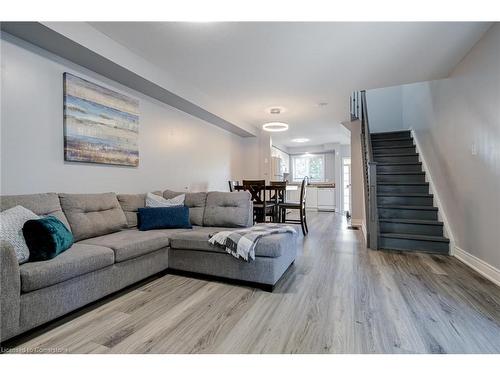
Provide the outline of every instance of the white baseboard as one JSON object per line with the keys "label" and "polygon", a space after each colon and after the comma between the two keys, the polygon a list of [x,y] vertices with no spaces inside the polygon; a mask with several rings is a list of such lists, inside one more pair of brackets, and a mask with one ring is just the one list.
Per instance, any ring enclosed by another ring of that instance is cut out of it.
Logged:
{"label": "white baseboard", "polygon": [[462,249],[455,245],[454,253],[453,255],[462,262],[476,271],[486,278],[494,283],[500,287],[500,270]]}
{"label": "white baseboard", "polygon": [[363,238],[365,239],[365,243],[367,238],[366,233],[366,227],[364,221],[361,219],[351,219],[351,225],[360,227],[363,235]]}

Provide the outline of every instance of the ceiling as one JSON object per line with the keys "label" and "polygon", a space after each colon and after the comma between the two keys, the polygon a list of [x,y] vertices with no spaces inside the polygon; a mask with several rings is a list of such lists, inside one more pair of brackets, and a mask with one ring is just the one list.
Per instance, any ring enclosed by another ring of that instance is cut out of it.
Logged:
{"label": "ceiling", "polygon": [[[178,79],[214,99],[214,106],[210,110],[222,117],[238,123],[259,127],[266,121],[280,121],[289,123],[290,131],[273,134],[273,142],[286,146],[297,146],[290,139],[297,138],[310,138],[310,145],[349,142],[348,134],[339,123],[348,119],[348,98],[352,90],[378,88],[446,77],[489,27],[490,23],[359,23],[241,22],[237,23],[123,22],[94,22],[90,25]],[[267,109],[275,106],[285,107],[285,111],[279,115],[271,115]],[[329,103],[322,106],[318,103]]]}

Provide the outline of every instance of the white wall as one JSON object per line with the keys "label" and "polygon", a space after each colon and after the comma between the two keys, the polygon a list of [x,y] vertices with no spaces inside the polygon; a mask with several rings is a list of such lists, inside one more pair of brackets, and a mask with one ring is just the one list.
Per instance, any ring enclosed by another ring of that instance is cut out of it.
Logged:
{"label": "white wall", "polygon": [[421,150],[427,162],[457,246],[500,270],[499,230],[500,226],[500,31],[500,25],[496,24],[483,37],[455,69],[448,79],[402,86],[403,119],[404,127],[413,128],[421,146]]}
{"label": "white wall", "polygon": [[[154,189],[227,190],[227,179],[238,179],[259,173],[258,161],[252,155],[258,153],[258,140],[241,138],[115,83],[4,33],[1,43],[1,194],[18,194],[53,191],[58,192],[101,192],[106,191],[129,192],[143,192]],[[63,161],[63,72],[69,72],[140,100],[140,163],[138,168],[68,163]]]}
{"label": "white wall", "polygon": [[394,86],[385,88],[369,90],[366,91],[366,98],[367,102],[369,123],[371,132],[385,132],[396,131],[401,128],[403,119],[402,110],[402,99],[401,86]]}
{"label": "white wall", "polygon": [[265,154],[265,150],[262,150],[259,144],[260,140],[260,134],[255,138],[241,138],[241,149],[242,151],[240,157],[242,158],[242,162],[241,169],[240,173],[235,173],[234,175],[236,180],[249,179],[259,179],[263,178],[264,174],[262,159],[263,159],[263,154]]}
{"label": "white wall", "polygon": [[[364,229],[366,227],[365,219],[364,194],[363,168],[361,136],[361,122],[357,120],[350,123],[351,135],[351,185],[352,217],[351,221],[353,225],[362,225]],[[366,229],[363,232],[364,236],[366,233]]]}

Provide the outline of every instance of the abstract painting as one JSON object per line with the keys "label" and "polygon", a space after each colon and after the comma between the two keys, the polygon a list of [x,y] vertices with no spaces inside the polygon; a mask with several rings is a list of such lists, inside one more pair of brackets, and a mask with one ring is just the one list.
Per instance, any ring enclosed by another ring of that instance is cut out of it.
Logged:
{"label": "abstract painting", "polygon": [[66,161],[95,163],[131,166],[138,166],[139,158],[138,138],[139,134],[139,101],[85,80],[68,73],[64,73],[64,153]]}

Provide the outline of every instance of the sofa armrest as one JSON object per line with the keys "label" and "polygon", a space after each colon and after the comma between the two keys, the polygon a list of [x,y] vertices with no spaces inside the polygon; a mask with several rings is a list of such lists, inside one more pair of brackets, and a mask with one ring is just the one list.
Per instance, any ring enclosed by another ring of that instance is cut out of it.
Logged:
{"label": "sofa armrest", "polygon": [[13,247],[5,241],[0,241],[0,268],[1,272],[0,281],[0,314],[1,318],[0,333],[0,341],[3,341],[15,335],[19,328],[20,304],[20,294],[21,288],[19,264]]}

